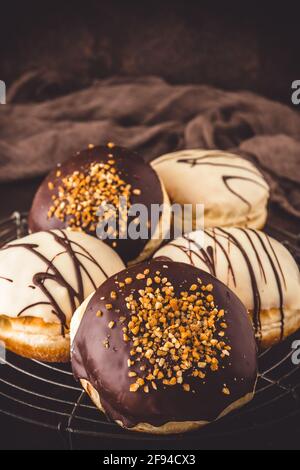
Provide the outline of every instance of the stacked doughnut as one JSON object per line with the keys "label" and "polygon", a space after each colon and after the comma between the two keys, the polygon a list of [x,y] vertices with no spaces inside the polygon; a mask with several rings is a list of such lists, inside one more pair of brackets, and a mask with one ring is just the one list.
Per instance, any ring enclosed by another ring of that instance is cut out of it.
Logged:
{"label": "stacked doughnut", "polygon": [[[185,150],[161,156],[148,165],[136,152],[109,143],[103,146],[90,146],[55,168],[46,178],[36,193],[29,216],[30,235],[7,244],[0,249],[0,339],[14,352],[24,356],[51,362],[68,361],[71,357],[73,372],[98,408],[123,427],[135,431],[163,434],[185,432],[201,427],[244,405],[253,398],[257,377],[257,345],[264,348],[280,341],[300,327],[300,277],[298,267],[290,254],[280,243],[261,232],[266,220],[269,186],[256,167],[239,156],[221,151]],[[169,241],[170,234],[181,222],[192,231]],[[188,210],[173,214],[170,202],[181,207],[188,204]],[[204,227],[199,225],[203,220],[197,209],[198,203],[204,206]],[[151,218],[153,205],[159,206],[158,218]]]}
{"label": "stacked doughnut", "polygon": [[247,403],[253,396],[257,375],[256,345],[252,328],[245,307],[235,294],[222,283],[209,274],[184,263],[154,261],[139,264],[121,272],[104,282],[94,294],[76,311],[71,324],[72,352],[72,364],[75,377],[81,380],[82,385],[98,407],[123,427],[137,431],[159,434],[178,433],[196,429]]}

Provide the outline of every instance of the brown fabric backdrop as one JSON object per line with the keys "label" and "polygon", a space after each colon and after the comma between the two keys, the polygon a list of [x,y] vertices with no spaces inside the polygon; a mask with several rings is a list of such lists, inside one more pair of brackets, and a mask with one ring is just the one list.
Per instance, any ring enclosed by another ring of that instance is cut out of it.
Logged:
{"label": "brown fabric backdrop", "polygon": [[[169,85],[163,80],[152,76],[132,79],[124,78],[109,79],[97,82],[88,88],[43,103],[9,104],[0,107],[0,182],[9,181],[44,174],[57,163],[67,158],[73,153],[91,143],[97,144],[112,140],[117,143],[138,150],[145,159],[149,160],[163,153],[179,149],[200,147],[210,149],[218,148],[232,150],[255,162],[265,174],[272,188],[272,199],[289,213],[300,217],[300,116],[287,106],[266,99],[249,92],[226,92],[209,86],[199,85]],[[9,90],[10,99],[31,88],[33,78],[30,74]]]}

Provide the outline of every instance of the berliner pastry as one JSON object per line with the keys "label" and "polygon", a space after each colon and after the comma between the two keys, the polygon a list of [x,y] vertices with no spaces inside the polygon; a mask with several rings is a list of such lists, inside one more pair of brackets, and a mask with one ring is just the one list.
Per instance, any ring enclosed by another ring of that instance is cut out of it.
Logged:
{"label": "berliner pastry", "polygon": [[202,231],[196,231],[170,242],[156,253],[156,257],[190,264],[211,273],[233,290],[247,308],[252,318],[257,339],[263,348],[273,345],[294,332],[300,328],[300,276],[298,267],[291,254],[282,244],[261,231],[241,228],[213,228]]}
{"label": "berliner pastry", "polygon": [[123,427],[136,431],[160,434],[179,433],[198,428],[247,403],[253,397],[257,376],[257,352],[253,329],[245,307],[232,291],[210,274],[183,263],[157,261],[153,260],[139,264],[121,272],[105,281],[77,310],[71,322],[71,358],[74,375],[81,383],[98,408]]}
{"label": "berliner pastry", "polygon": [[71,316],[79,305],[108,277],[124,268],[124,264],[115,252],[101,241],[84,233],[56,230],[47,232],[39,232],[9,243],[0,249],[0,338],[5,344],[7,348],[21,355],[49,362],[63,362],[68,360],[70,347],[69,330]]}
{"label": "berliner pastry", "polygon": [[[136,154],[129,150],[116,146],[111,142],[105,146],[91,146],[74,156],[51,172],[41,185],[35,196],[29,216],[29,228],[31,232],[54,229],[68,229],[85,232],[102,239],[117,251],[125,262],[140,261],[150,256],[159,246],[170,226],[170,210],[168,197],[160,180],[155,171]],[[151,203],[161,206],[157,219],[150,217]],[[129,233],[129,227],[136,233]],[[139,213],[142,204],[143,213]]]}
{"label": "berliner pastry", "polygon": [[204,219],[205,227],[222,226],[239,226],[255,228],[263,228],[267,215],[267,204],[269,196],[269,187],[259,170],[248,161],[236,155],[218,150],[196,150],[184,150],[163,155],[152,162],[152,166],[160,176],[165,186],[170,199],[172,203],[191,204],[193,209],[189,212],[185,211],[185,219],[191,218],[189,231],[197,229],[203,229],[202,214],[196,211],[196,204],[204,204]]}

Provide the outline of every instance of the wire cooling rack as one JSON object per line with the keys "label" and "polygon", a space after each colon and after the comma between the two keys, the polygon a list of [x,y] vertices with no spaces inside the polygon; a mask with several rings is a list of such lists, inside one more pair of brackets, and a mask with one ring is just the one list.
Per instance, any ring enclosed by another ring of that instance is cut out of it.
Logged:
{"label": "wire cooling rack", "polygon": [[[7,351],[5,361],[0,367],[0,413],[20,420],[56,430],[68,439],[68,443],[72,447],[72,438],[76,435],[133,441],[180,440],[184,436],[154,436],[126,431],[107,419],[92,403],[87,395],[73,377],[69,364],[49,364],[23,358]],[[259,354],[259,377],[255,397],[247,406],[202,429],[189,434],[194,439],[198,437],[220,437],[269,425],[300,413],[300,365],[293,364],[292,358],[294,351],[292,347],[293,342],[300,337],[300,331],[278,345]],[[27,221],[26,214],[15,212],[12,216],[0,222],[0,245],[27,234]],[[267,231],[286,245],[300,265],[300,236],[268,225]]]}

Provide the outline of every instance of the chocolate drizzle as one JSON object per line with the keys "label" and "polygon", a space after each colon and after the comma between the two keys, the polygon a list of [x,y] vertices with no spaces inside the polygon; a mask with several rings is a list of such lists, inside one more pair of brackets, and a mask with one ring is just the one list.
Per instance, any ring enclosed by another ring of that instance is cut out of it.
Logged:
{"label": "chocolate drizzle", "polygon": [[[227,280],[226,284],[229,285],[231,275],[234,286],[237,287],[236,278],[236,274],[230,258],[230,246],[233,245],[239,250],[246,264],[250,279],[253,302],[253,322],[257,338],[261,338],[262,334],[261,327],[261,320],[260,315],[262,307],[260,284],[262,281],[266,286],[268,282],[266,266],[255,242],[255,238],[265,254],[275,280],[278,294],[279,302],[278,306],[281,317],[280,338],[284,337],[284,315],[283,292],[286,287],[286,280],[277,255],[268,236],[252,229],[234,228],[244,234],[255,257],[260,274],[261,279],[257,279],[257,275],[250,257],[249,251],[241,241],[229,230],[222,228],[212,228],[204,231],[205,235],[213,242],[204,248],[187,234],[182,237],[188,243],[187,247],[183,245],[177,240],[170,242],[169,245],[182,251],[187,257],[191,265],[195,266],[197,259],[206,266],[210,273],[217,276],[217,263],[216,248],[218,247],[222,252],[226,259],[228,270]],[[227,250],[219,239],[225,238],[228,241]]]}
{"label": "chocolate drizzle", "polygon": [[[227,261],[228,266],[227,281],[227,285],[229,282],[229,275],[231,274],[234,286],[236,286],[236,279],[232,264],[229,255],[223,246],[217,238],[215,232],[215,231],[214,227],[211,231],[212,233],[206,230],[205,233],[208,236],[212,238],[214,245],[214,249],[211,245],[207,247],[207,251],[208,253],[214,251],[215,254],[217,245],[220,248],[224,255]],[[214,271],[216,274],[216,263],[214,267]],[[215,260],[216,258],[216,253],[215,255]]]}
{"label": "chocolate drizzle", "polygon": [[238,176],[222,176],[222,179],[227,189],[247,205],[249,210],[250,211],[252,207],[251,203],[245,199],[242,195],[233,190],[228,183],[229,180],[242,180],[251,182],[261,187],[265,188],[266,187],[254,179]]}
{"label": "chocolate drizzle", "polygon": [[268,250],[267,249],[265,244],[260,233],[251,229],[251,230],[256,236],[260,242],[262,247],[266,254],[269,260],[269,262],[272,268],[276,282],[278,290],[279,298],[279,308],[281,316],[281,324],[280,335],[280,339],[282,339],[284,335],[284,318],[283,297],[283,291],[282,286],[279,275],[273,260]]}
{"label": "chocolate drizzle", "polygon": [[[97,287],[90,274],[77,255],[83,256],[99,268],[106,279],[108,276],[93,256],[82,246],[78,243],[68,238],[65,232],[60,230],[56,232],[50,231],[46,232],[64,249],[51,260],[38,251],[39,245],[32,243],[25,243],[23,242],[5,245],[0,251],[22,248],[27,250],[44,262],[46,266],[46,271],[35,273],[32,279],[32,283],[31,288],[39,288],[49,301],[43,301],[26,306],[16,316],[20,316],[33,307],[40,305],[48,305],[52,306],[52,313],[57,316],[61,323],[62,335],[68,327],[66,320],[66,315],[51,293],[46,284],[47,279],[53,281],[63,287],[67,290],[71,307],[73,311],[84,301],[84,289],[82,272],[85,272],[95,289]],[[76,279],[77,289],[73,288],[60,271],[54,264],[55,259],[60,255],[67,253],[71,259]],[[74,249],[74,246],[80,249],[84,253],[80,253]]]}
{"label": "chocolate drizzle", "polygon": [[252,207],[251,203],[240,194],[234,190],[232,188],[227,181],[234,180],[241,180],[250,182],[267,190],[268,190],[268,186],[264,181],[263,176],[254,168],[248,168],[248,167],[236,164],[212,162],[213,161],[206,161],[207,159],[214,158],[239,159],[241,158],[232,154],[225,154],[227,155],[210,153],[201,157],[191,158],[181,158],[176,161],[179,163],[190,164],[191,167],[203,165],[204,166],[209,166],[236,169],[248,173],[255,175],[262,180],[264,184],[256,179],[244,176],[234,175],[222,175],[222,179],[223,183],[227,189],[244,203],[247,205],[249,213],[251,211]]}
{"label": "chocolate drizzle", "polygon": [[252,264],[248,256],[246,251],[238,240],[232,234],[221,228],[217,229],[222,233],[238,248],[242,255],[246,263],[251,281],[251,285],[253,296],[253,321],[255,332],[259,334],[259,337],[261,337],[261,324],[260,317],[261,303],[261,299],[259,290],[258,285],[255,274]]}
{"label": "chocolate drizzle", "polygon": [[[211,237],[214,243],[214,247],[210,245],[205,249],[198,243],[194,239],[189,238],[188,234],[183,235],[184,240],[188,243],[188,248],[176,242],[176,240],[170,242],[169,245],[175,247],[180,250],[188,257],[189,261],[192,266],[196,266],[194,258],[197,258],[206,265],[212,275],[216,276],[216,246],[218,246],[223,253],[227,261],[228,267],[228,282],[229,280],[229,274],[231,274],[234,285],[236,286],[236,280],[235,275],[230,259],[229,255],[223,246],[220,242],[215,235],[214,229],[212,229],[212,235],[208,230],[203,232],[209,237]],[[166,259],[165,255],[162,257]]]}
{"label": "chocolate drizzle", "polygon": [[8,282],[13,283],[13,280],[2,276],[0,276],[0,279],[3,280],[7,281]]}

